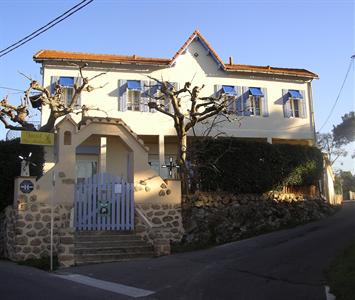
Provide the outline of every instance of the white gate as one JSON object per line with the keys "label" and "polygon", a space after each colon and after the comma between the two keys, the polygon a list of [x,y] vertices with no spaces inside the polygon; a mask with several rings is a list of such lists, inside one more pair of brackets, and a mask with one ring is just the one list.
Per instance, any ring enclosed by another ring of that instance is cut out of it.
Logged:
{"label": "white gate", "polygon": [[99,173],[76,184],[75,187],[75,228],[78,230],[134,230],[134,188],[132,183],[127,183],[119,177],[106,173]]}

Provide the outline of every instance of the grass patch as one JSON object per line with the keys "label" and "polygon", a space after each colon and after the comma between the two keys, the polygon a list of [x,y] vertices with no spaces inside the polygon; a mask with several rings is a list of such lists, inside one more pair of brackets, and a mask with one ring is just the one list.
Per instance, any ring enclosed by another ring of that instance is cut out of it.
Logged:
{"label": "grass patch", "polygon": [[[29,259],[21,261],[18,262],[19,265],[24,265],[36,268],[47,271],[50,271],[50,257],[48,256],[37,259]],[[54,256],[53,259],[53,270],[56,270],[59,266],[59,264],[57,256]]]}
{"label": "grass patch", "polygon": [[353,243],[345,249],[341,254],[337,256],[330,266],[326,272],[327,281],[330,287],[330,292],[335,295],[337,300],[355,300],[355,285],[354,287],[355,279],[355,242],[351,242]]}

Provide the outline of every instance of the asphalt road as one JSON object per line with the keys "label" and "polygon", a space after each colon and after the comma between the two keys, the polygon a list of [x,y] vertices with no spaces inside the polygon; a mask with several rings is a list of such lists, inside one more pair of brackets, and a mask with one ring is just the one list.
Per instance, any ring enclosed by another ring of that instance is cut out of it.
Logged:
{"label": "asphalt road", "polygon": [[[332,217],[292,229],[279,231],[205,250],[179,254],[160,258],[74,267],[61,270],[60,274],[79,274],[102,280],[147,290],[155,293],[139,299],[215,299],[288,300],[325,299],[323,271],[335,255],[355,239],[355,202],[344,204],[342,210]],[[127,296],[84,285],[57,277],[48,273],[0,260],[0,299],[14,299],[134,299]]]}

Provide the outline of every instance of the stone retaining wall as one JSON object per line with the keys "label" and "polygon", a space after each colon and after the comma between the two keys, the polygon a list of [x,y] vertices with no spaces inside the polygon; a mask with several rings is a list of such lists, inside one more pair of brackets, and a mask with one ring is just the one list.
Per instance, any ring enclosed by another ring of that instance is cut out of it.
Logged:
{"label": "stone retaining wall", "polygon": [[184,243],[204,245],[218,244],[232,241],[265,232],[275,230],[282,227],[305,223],[311,221],[320,219],[335,212],[335,207],[321,199],[308,199],[301,195],[274,193],[270,193],[262,195],[234,195],[222,192],[214,193],[197,193],[188,197],[184,204],[183,216],[186,233],[183,239]]}
{"label": "stone retaining wall", "polygon": [[136,208],[140,210],[148,221],[149,225],[140,216],[136,214],[135,227],[136,232],[144,239],[154,245],[154,240],[160,240],[158,244],[163,244],[162,240],[166,240],[172,242],[176,242],[180,241],[184,233],[183,224],[182,225],[181,204],[159,204],[156,203],[152,204],[136,204]]}
{"label": "stone retaining wall", "polygon": [[[31,258],[38,258],[49,255],[50,251],[50,239],[51,217],[51,207],[45,203],[39,203],[36,196],[32,195],[25,199],[27,204],[24,208],[20,209],[9,206],[5,209],[5,217],[0,227],[4,228],[3,233],[3,257],[7,258],[14,261],[19,261]],[[53,229],[54,252],[56,255],[59,241],[58,237],[60,228],[69,227],[71,206],[58,205],[53,209],[54,217],[54,231]]]}

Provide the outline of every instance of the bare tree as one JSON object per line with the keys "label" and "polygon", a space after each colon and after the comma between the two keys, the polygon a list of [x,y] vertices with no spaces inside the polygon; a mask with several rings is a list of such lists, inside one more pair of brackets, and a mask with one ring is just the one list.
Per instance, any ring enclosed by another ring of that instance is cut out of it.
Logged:
{"label": "bare tree", "polygon": [[344,146],[340,144],[335,140],[334,134],[330,133],[319,134],[318,132],[317,137],[317,143],[318,147],[326,153],[328,154],[329,160],[331,165],[333,165],[340,157],[344,157],[348,154],[346,150],[342,147]]}
{"label": "bare tree", "polygon": [[[229,120],[229,113],[228,108],[231,102],[236,98],[221,92],[216,95],[205,97],[198,96],[205,85],[192,87],[191,82],[186,82],[183,88],[177,89],[168,81],[161,81],[150,76],[149,78],[156,81],[160,86],[161,93],[159,96],[149,95],[150,99],[148,105],[150,109],[154,109],[172,118],[174,122],[174,126],[177,136],[178,147],[177,152],[177,163],[179,164],[182,183],[183,193],[188,193],[188,167],[186,162],[187,142],[187,135],[190,130],[194,131],[195,126],[199,123],[201,124],[211,118],[212,122],[212,126],[219,122],[217,116]],[[187,110],[185,112],[182,106],[182,99],[186,102],[190,102]],[[166,110],[166,102],[171,103],[172,111]],[[206,130],[209,134],[211,131],[211,126]]]}
{"label": "bare tree", "polygon": [[[80,96],[83,91],[90,92],[97,88],[92,87],[89,82],[106,73],[101,73],[91,78],[85,77],[83,75],[83,70],[87,65],[78,66],[81,80],[74,83],[72,96],[69,103],[65,103],[63,99],[64,91],[63,87],[58,82],[53,89],[46,88],[39,84],[39,82],[23,74],[27,78],[30,80],[30,86],[24,91],[24,95],[20,105],[16,106],[10,103],[9,102],[7,96],[0,101],[0,121],[4,124],[5,128],[13,130],[32,131],[53,132],[56,120],[61,117],[71,113],[82,114],[83,117],[87,111],[92,109],[84,105],[80,107],[78,101]],[[48,106],[50,111],[47,122],[38,129],[31,123],[28,121],[30,104],[41,111],[42,106]]]}

